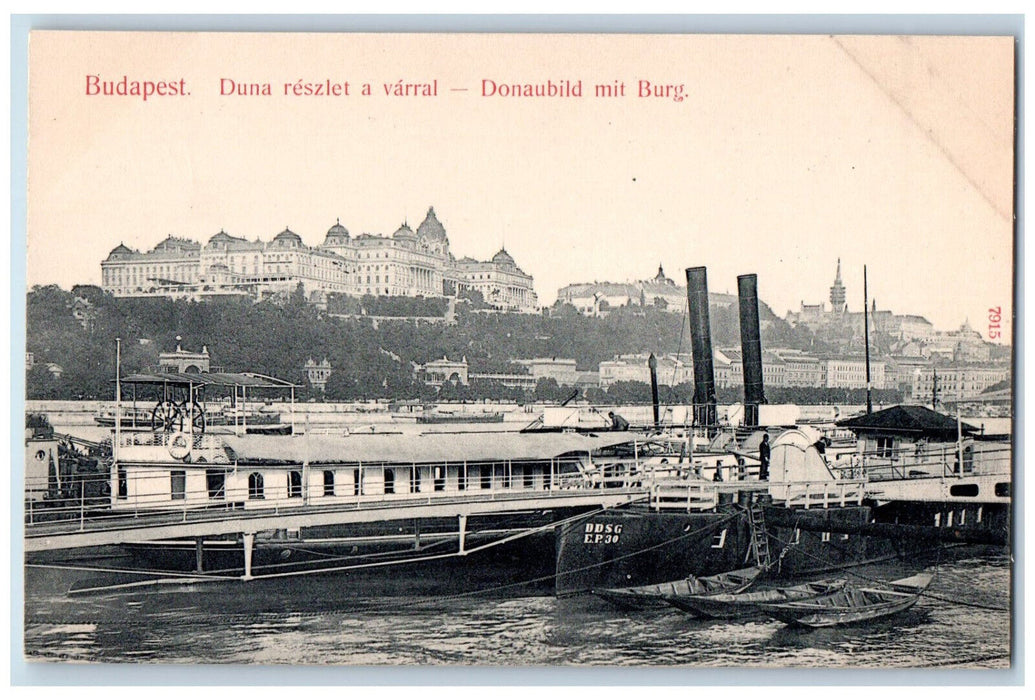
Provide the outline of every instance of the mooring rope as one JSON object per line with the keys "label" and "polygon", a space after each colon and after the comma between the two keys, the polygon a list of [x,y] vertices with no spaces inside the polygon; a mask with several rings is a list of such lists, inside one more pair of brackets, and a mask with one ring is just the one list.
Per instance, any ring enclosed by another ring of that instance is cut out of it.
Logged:
{"label": "mooring rope", "polygon": [[26,563],[26,568],[50,569],[102,573],[112,573],[142,575],[161,575],[173,579],[178,578],[224,580],[236,580],[240,577],[235,576],[217,575],[213,572],[183,572],[156,570],[115,568],[66,564],[38,564]]}
{"label": "mooring rope", "polygon": [[[361,569],[366,569],[404,564],[419,563],[464,556],[547,530],[565,526],[571,522],[591,517],[607,510],[605,507],[590,512],[577,515],[566,519],[523,531],[495,541],[459,552],[451,552],[380,562],[334,567],[326,567],[297,571],[285,571],[255,575],[251,580],[262,580],[307,575],[315,575]],[[239,576],[219,576],[190,573],[169,573],[170,576],[183,578],[185,583],[196,583],[208,580],[221,581],[241,580]],[[145,570],[119,570],[111,569],[49,565],[52,568],[82,569],[113,573],[154,574],[165,576],[167,572],[161,571],[149,572]],[[114,584],[109,586],[86,589],[77,592],[89,592],[94,593],[127,588],[127,584]],[[341,556],[342,560],[372,557],[377,555]],[[172,579],[158,579],[150,583],[177,583]],[[269,565],[268,568],[294,565],[290,563]],[[426,551],[446,541],[433,544],[421,551]],[[132,585],[139,587],[147,584],[140,582]]]}
{"label": "mooring rope", "polygon": [[[824,564],[831,569],[840,570],[847,574],[875,584],[886,584],[886,581],[848,570],[852,566],[860,565],[843,565],[799,548],[800,553]],[[941,596],[925,591],[918,594],[924,597],[966,607],[1002,612],[1010,612],[1011,607],[992,606]],[[794,546],[794,543],[786,541],[776,536],[771,534],[772,538],[789,548]],[[846,550],[833,543],[827,543],[844,554],[852,554]]]}
{"label": "mooring rope", "polygon": [[525,580],[447,596],[436,597],[437,600],[459,599],[542,582],[568,575],[579,573],[604,566],[660,548],[681,540],[698,535],[726,523],[738,514],[734,513],[719,521],[651,546],[603,561],[572,569]]}
{"label": "mooring rope", "polygon": [[[458,600],[514,588],[531,585],[590,570],[645,553],[687,538],[694,537],[722,525],[736,517],[738,513],[732,513],[716,523],[711,523],[703,527],[642,549],[592,564],[560,572],[470,591],[447,595],[434,595],[433,602],[438,603],[444,601]],[[324,611],[309,613],[292,613],[293,616],[308,617],[351,614],[359,610],[367,611],[381,609],[400,609],[416,607],[428,603],[427,599],[423,599],[405,602],[395,601],[389,606],[377,603],[370,603],[360,606],[353,606],[350,610],[336,611]],[[248,613],[230,616],[250,619],[273,616],[280,617],[283,613]],[[568,522],[588,518],[606,509],[569,518]],[[566,521],[559,521],[554,527],[563,525]]]}

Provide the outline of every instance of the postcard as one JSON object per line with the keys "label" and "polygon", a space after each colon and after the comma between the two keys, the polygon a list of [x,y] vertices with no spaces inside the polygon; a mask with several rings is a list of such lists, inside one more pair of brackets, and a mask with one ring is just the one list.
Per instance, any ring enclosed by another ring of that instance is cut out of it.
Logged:
{"label": "postcard", "polygon": [[23,654],[28,663],[828,669],[1012,668],[1015,45],[1013,36],[165,32],[37,30],[29,34]]}

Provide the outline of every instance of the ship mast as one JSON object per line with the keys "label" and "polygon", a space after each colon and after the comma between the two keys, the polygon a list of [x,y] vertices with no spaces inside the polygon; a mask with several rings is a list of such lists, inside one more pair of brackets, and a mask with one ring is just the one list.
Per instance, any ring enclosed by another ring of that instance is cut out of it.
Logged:
{"label": "ship mast", "polygon": [[121,338],[116,337],[116,373],[115,396],[115,432],[112,450],[113,465],[117,468],[118,460],[118,453],[120,441],[121,409]]}
{"label": "ship mast", "polygon": [[871,376],[870,361],[869,338],[869,329],[868,314],[869,308],[867,284],[867,274],[866,265],[864,265],[864,329],[865,351],[866,381],[866,410],[867,414],[872,413]]}

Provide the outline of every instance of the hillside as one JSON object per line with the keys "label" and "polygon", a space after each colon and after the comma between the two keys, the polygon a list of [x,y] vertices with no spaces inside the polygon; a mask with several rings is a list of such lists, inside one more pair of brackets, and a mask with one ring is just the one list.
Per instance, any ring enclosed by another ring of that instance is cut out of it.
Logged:
{"label": "hillside", "polygon": [[[574,357],[580,370],[596,370],[600,362],[619,354],[689,352],[689,334],[680,315],[648,307],[615,309],[605,318],[582,317],[570,307],[557,306],[540,315],[486,313],[459,302],[454,324],[337,315],[323,311],[295,296],[276,303],[227,298],[200,303],[165,299],[117,299],[94,288],[76,288],[76,294],[53,286],[33,288],[27,295],[27,351],[33,353],[35,365],[26,375],[29,398],[106,398],[112,395],[111,380],[115,373],[115,337],[122,337],[124,372],[156,365],[159,352],[175,349],[177,335],[186,349],[208,348],[213,364],[231,370],[249,370],[303,383],[302,367],[308,358],[328,359],[335,370],[327,386],[327,399],[388,398],[415,398],[428,391],[415,380],[415,366],[436,358],[467,359],[472,372],[514,372],[514,359],[537,357]],[[763,344],[805,348],[811,339],[794,330],[762,304],[761,316]],[[713,340],[717,346],[739,344],[737,309],[712,309]],[[56,379],[46,365],[59,364],[64,374]]]}

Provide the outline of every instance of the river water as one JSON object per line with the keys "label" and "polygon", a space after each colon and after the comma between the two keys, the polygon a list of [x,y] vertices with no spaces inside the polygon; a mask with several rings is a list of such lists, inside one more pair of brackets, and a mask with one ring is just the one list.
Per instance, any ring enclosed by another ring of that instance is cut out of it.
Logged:
{"label": "river water", "polygon": [[[1010,558],[984,549],[961,548],[943,556],[946,560],[924,568],[937,574],[928,593],[914,608],[889,619],[856,626],[818,630],[795,629],[763,618],[735,622],[698,620],[673,608],[629,613],[590,596],[559,600],[546,594],[512,599],[500,594],[421,597],[354,598],[329,608],[308,597],[304,581],[284,582],[284,589],[263,593],[277,600],[252,599],[241,612],[241,597],[252,595],[236,580],[207,590],[148,590],[70,598],[64,594],[27,590],[24,652],[28,661],[212,664],[587,666],[793,667],[808,668],[946,668],[1003,669],[1010,667]],[[868,570],[868,575],[899,576],[904,564],[889,564]]]}

